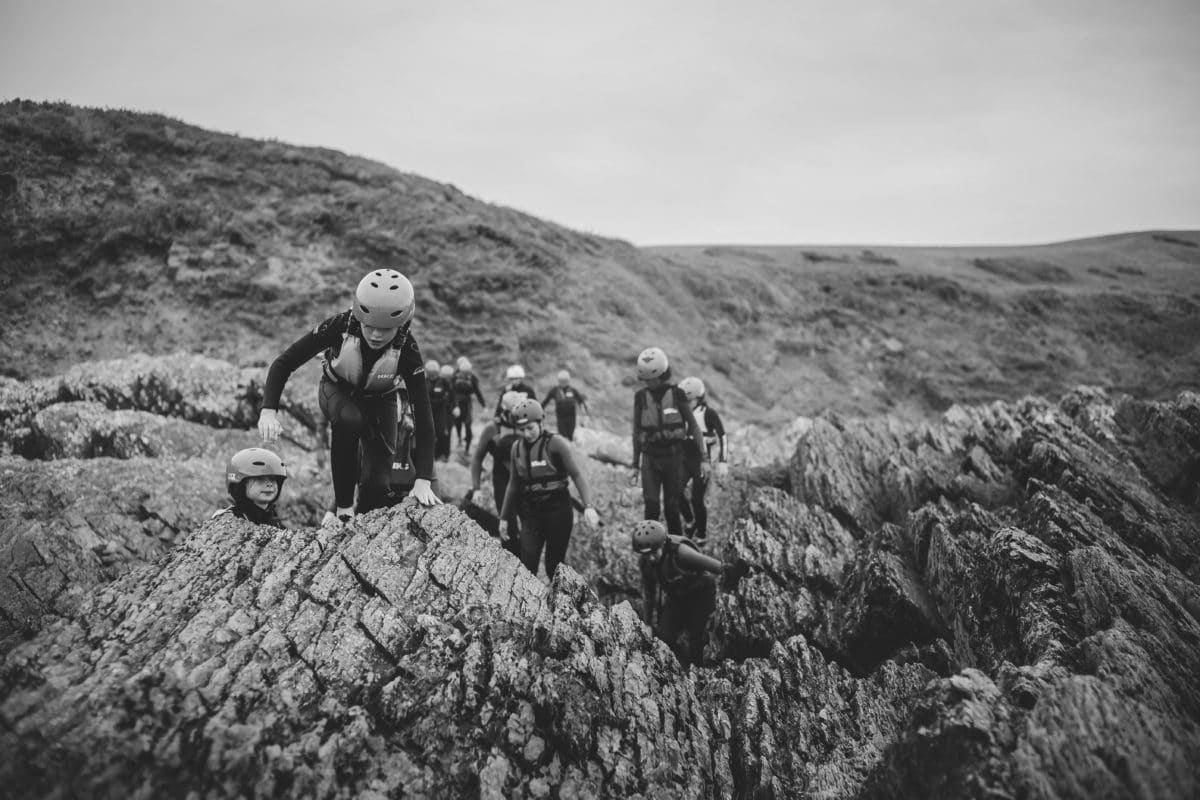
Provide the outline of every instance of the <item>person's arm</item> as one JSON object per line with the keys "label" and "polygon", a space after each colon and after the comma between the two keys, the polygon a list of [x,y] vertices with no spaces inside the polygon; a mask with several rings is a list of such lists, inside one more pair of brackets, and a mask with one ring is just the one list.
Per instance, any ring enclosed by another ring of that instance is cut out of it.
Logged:
{"label": "person's arm", "polygon": [[683,568],[690,571],[697,571],[701,570],[718,574],[723,571],[724,566],[721,561],[705,554],[685,544],[681,544],[675,551],[675,557],[679,565]]}
{"label": "person's arm", "polygon": [[706,408],[706,428],[716,434],[718,442],[718,461],[723,462],[727,461],[726,440],[726,436],[721,419],[716,411],[711,408]]}
{"label": "person's arm", "polygon": [[557,390],[557,386],[549,391],[541,402],[544,409],[547,409],[552,402],[556,402]]}
{"label": "person's arm", "polygon": [[590,418],[590,409],[588,409],[585,395],[577,390],[576,391],[577,402],[583,412],[584,411]]}
{"label": "person's arm", "polygon": [[642,619],[648,625],[653,625],[657,591],[657,577],[652,560],[642,556],[639,560],[639,567],[641,575],[643,606],[642,611]]}
{"label": "person's arm", "polygon": [[349,311],[325,320],[286,348],[271,364],[263,391],[263,400],[257,426],[264,442],[274,442],[282,432],[282,426],[277,417],[282,392],[288,379],[293,372],[323,350],[339,344],[346,327]]}
{"label": "person's arm", "polygon": [[517,501],[517,497],[523,487],[523,481],[518,472],[517,465],[518,451],[522,448],[518,445],[512,447],[510,455],[510,476],[502,504],[499,504],[500,508],[499,513],[502,539],[507,539],[507,520]]}
{"label": "person's arm", "polygon": [[486,408],[486,403],[479,386],[478,377],[472,374],[472,388],[475,396],[478,400],[481,408]]}
{"label": "person's arm", "polygon": [[[470,474],[473,492],[480,491],[481,476],[483,460],[487,452],[488,446],[499,429],[495,422],[489,422],[481,431],[476,449],[473,455],[470,470]],[[493,463],[493,470],[497,467]]]}
{"label": "person's arm", "polygon": [[434,505],[440,503],[431,486],[434,475],[434,443],[435,433],[432,410],[424,368],[424,362],[415,338],[410,333],[402,348],[398,370],[399,368],[411,402],[414,427],[414,451],[412,456],[416,477],[411,494],[423,505]]}
{"label": "person's arm", "polygon": [[632,462],[635,470],[640,469],[641,447],[641,433],[640,429],[641,415],[641,406],[644,402],[645,390],[639,390],[635,395],[634,402],[632,426],[632,449],[633,455]]}
{"label": "person's arm", "polygon": [[568,474],[578,490],[580,500],[584,507],[583,511],[585,520],[590,527],[596,527],[599,521],[598,513],[590,501],[590,493],[585,476],[574,459],[573,449],[568,441],[560,435],[553,435],[550,440],[548,448],[551,459],[557,457],[560,467]]}

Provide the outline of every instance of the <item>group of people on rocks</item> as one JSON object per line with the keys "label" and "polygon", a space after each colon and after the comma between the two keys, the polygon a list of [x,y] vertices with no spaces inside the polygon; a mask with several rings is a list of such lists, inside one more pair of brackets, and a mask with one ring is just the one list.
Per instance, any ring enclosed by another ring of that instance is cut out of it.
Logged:
{"label": "group of people on rocks", "polygon": [[[435,460],[449,459],[452,433],[470,453],[475,400],[486,403],[469,359],[460,356],[453,366],[424,359],[411,329],[416,306],[413,284],[396,269],[373,270],[358,283],[350,309],[326,318],[283,350],[268,369],[257,428],[265,445],[283,433],[278,414],[283,388],[293,372],[319,354],[323,362],[317,400],[329,427],[330,466],[334,498],[323,525],[346,525],[358,514],[400,502],[406,495],[425,506],[441,503],[433,488]],[[631,544],[640,557],[645,618],[686,663],[700,660],[703,626],[715,603],[714,574],[724,570],[720,561],[701,552],[708,531],[705,499],[713,458],[723,471],[727,457],[724,427],[717,412],[707,406],[703,381],[692,376],[674,384],[666,353],[653,346],[637,356],[636,371],[642,386],[633,397],[633,479],[642,485],[644,520],[632,531]],[[536,575],[544,556],[546,574],[552,577],[567,555],[576,509],[593,529],[600,521],[572,445],[579,410],[589,414],[585,398],[565,370],[558,373],[556,386],[539,402],[520,365],[509,366],[493,416],[482,429],[470,466],[472,504],[483,503],[480,487],[484,459],[491,455],[492,490],[498,512],[496,530],[505,547]],[[279,456],[261,446],[237,451],[226,466],[226,485],[234,504],[213,516],[228,514],[259,524],[282,526],[276,508],[288,470]],[[545,428],[545,408],[555,406],[557,434]],[[691,648],[681,650],[679,635],[687,630]],[[682,501],[690,484],[690,502]]]}

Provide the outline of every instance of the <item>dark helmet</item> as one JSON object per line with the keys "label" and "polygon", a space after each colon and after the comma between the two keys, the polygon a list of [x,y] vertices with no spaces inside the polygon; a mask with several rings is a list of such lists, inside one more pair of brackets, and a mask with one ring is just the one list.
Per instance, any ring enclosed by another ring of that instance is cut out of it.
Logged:
{"label": "dark helmet", "polygon": [[244,482],[247,478],[267,476],[278,478],[280,490],[287,476],[286,464],[272,451],[257,447],[240,450],[230,458],[225,471],[226,489],[236,497],[235,493],[244,490]]}
{"label": "dark helmet", "polygon": [[663,545],[667,540],[667,532],[663,524],[656,520],[645,520],[635,524],[631,537],[631,544],[633,549],[638,552],[647,552]]}
{"label": "dark helmet", "polygon": [[510,418],[513,425],[517,426],[525,424],[529,422],[541,422],[544,418],[544,411],[540,402],[535,399],[527,398],[520,401],[513,407],[509,413]]}

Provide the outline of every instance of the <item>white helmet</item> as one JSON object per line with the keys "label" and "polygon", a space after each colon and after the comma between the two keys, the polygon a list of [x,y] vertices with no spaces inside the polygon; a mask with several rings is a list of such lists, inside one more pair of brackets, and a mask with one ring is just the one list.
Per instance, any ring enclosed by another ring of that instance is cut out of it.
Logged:
{"label": "white helmet", "polygon": [[637,360],[637,378],[642,381],[646,381],[656,378],[669,376],[669,361],[664,351],[657,347],[650,347],[640,353]]}
{"label": "white helmet", "polygon": [[508,391],[503,394],[501,398],[501,408],[503,412],[509,412],[521,401],[527,398],[524,393],[515,391]]}
{"label": "white helmet", "polygon": [[680,381],[678,385],[680,389],[684,391],[689,400],[696,400],[704,397],[706,391],[703,382],[698,377],[690,376]]}
{"label": "white helmet", "polygon": [[455,371],[453,366],[449,364],[440,366],[440,375],[445,378],[453,377]]}
{"label": "white helmet", "polygon": [[404,275],[393,269],[380,269],[367,274],[357,286],[353,304],[353,314],[361,324],[379,328],[399,328],[412,321],[415,309],[415,294],[411,283]]}
{"label": "white helmet", "polygon": [[423,367],[426,374],[431,376],[439,374],[440,367],[439,363],[433,359],[428,359]]}
{"label": "white helmet", "polygon": [[565,384],[569,383],[571,377],[569,371],[565,370],[562,370],[557,373],[557,381],[561,384]]}
{"label": "white helmet", "polygon": [[472,365],[468,358],[464,356],[460,356],[457,360],[457,367],[460,371],[469,372],[472,370]]}
{"label": "white helmet", "polygon": [[525,378],[525,372],[522,366],[514,364],[507,368],[505,376],[505,380],[519,380]]}

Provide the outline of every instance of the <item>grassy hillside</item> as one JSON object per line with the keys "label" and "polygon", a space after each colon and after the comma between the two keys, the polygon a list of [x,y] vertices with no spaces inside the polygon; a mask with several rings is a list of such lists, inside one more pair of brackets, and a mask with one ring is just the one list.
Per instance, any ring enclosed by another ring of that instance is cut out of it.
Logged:
{"label": "grassy hillside", "polygon": [[427,355],[443,360],[465,353],[475,362],[492,399],[505,364],[522,362],[538,387],[549,388],[555,370],[570,367],[608,425],[623,431],[633,383],[631,365],[640,348],[657,343],[671,353],[679,374],[700,374],[728,417],[772,423],[825,408],[922,416],[958,402],[1054,393],[1077,382],[1094,383],[1148,397],[1168,397],[1200,377],[1200,233],[1150,232],[1027,248],[635,248],[621,241],[588,235],[474,199],[453,187],[341,153],[213,133],[158,115],[13,101],[0,105],[0,359],[4,374],[22,379],[60,372],[73,362],[128,354],[188,351],[264,367],[277,351],[324,316],[348,306],[351,287],[371,267],[393,266],[411,276],[419,291],[417,334]]}

